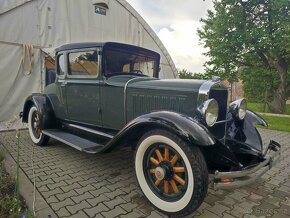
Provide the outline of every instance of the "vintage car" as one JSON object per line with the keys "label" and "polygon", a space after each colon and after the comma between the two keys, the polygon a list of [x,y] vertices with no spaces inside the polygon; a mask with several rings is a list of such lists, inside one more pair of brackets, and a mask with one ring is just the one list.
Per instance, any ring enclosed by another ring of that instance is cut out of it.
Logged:
{"label": "vintage car", "polygon": [[36,145],[45,146],[48,142],[50,137],[58,140],[81,151],[93,154],[103,152],[108,152],[120,146],[131,146],[135,153],[135,166],[136,176],[141,189],[150,202],[158,209],[171,216],[180,216],[188,214],[196,210],[203,201],[207,193],[209,182],[217,189],[236,188],[253,182],[270,169],[280,156],[280,144],[271,140],[268,146],[264,146],[255,125],[267,126],[266,122],[257,114],[247,109],[246,99],[240,99],[228,104],[228,89],[216,78],[203,80],[159,79],[160,63],[160,55],[156,52],[132,45],[110,42],[106,43],[77,43],[64,45],[56,49],[56,76],[50,72],[51,83],[46,86],[44,93],[33,94],[26,99],[21,115],[23,122],[28,123],[30,137]]}

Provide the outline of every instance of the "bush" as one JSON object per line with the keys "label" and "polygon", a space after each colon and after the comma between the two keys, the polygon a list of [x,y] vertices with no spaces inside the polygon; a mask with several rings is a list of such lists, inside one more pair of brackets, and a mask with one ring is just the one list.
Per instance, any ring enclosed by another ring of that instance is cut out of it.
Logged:
{"label": "bush", "polygon": [[14,217],[12,216],[16,213],[17,215],[17,199],[15,198],[11,198],[11,197],[7,195],[2,199],[0,201],[0,217]]}

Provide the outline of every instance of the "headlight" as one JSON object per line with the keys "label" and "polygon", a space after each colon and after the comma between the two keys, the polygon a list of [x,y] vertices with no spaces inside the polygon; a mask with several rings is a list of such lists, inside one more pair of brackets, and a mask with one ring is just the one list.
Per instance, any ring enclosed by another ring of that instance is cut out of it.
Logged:
{"label": "headlight", "polygon": [[219,109],[217,101],[214,99],[210,99],[206,101],[205,101],[198,110],[199,110],[204,119],[206,123],[209,127],[213,126],[215,124],[218,117]]}
{"label": "headlight", "polygon": [[245,117],[247,109],[247,103],[245,99],[240,99],[235,101],[230,104],[230,109],[231,113],[235,115],[238,119],[243,120]]}
{"label": "headlight", "polygon": [[240,104],[240,106],[238,110],[238,115],[240,120],[244,119],[246,114],[247,107],[247,103],[245,99],[243,99]]}

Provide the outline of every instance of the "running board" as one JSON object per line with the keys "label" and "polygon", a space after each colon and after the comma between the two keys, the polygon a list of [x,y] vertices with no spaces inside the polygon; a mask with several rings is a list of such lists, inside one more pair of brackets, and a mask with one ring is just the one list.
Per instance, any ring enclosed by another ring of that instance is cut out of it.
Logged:
{"label": "running board", "polygon": [[64,131],[57,129],[48,129],[46,130],[42,130],[42,133],[48,136],[64,143],[80,151],[82,151],[93,154],[97,153],[102,150],[102,149],[104,146],[80,137]]}
{"label": "running board", "polygon": [[92,133],[96,135],[98,135],[104,137],[108,139],[112,139],[114,136],[106,133],[104,133],[100,131],[95,130],[85,127],[78,125],[72,124],[68,124],[69,127],[77,128],[78,129],[88,132]]}

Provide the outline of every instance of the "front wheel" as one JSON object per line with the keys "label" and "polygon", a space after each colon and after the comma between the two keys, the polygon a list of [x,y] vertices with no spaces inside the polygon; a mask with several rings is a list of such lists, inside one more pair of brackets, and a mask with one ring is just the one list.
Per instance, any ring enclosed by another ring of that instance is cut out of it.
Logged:
{"label": "front wheel", "polygon": [[28,118],[28,125],[30,137],[34,144],[41,146],[46,146],[49,140],[49,137],[43,134],[40,125],[40,115],[36,106],[32,106],[29,111]]}
{"label": "front wheel", "polygon": [[140,140],[137,147],[135,157],[135,167],[137,179],[142,190],[142,191],[147,198],[156,208],[165,213],[172,216],[183,216],[191,213],[197,209],[203,201],[207,193],[208,185],[208,173],[207,166],[202,153],[198,147],[186,143],[178,137],[167,131],[161,130],[154,130],[145,134]]}

